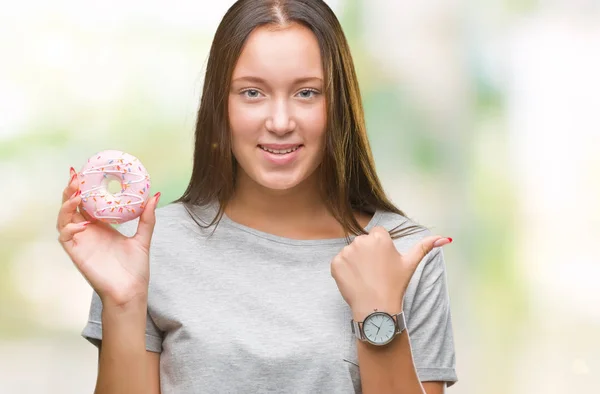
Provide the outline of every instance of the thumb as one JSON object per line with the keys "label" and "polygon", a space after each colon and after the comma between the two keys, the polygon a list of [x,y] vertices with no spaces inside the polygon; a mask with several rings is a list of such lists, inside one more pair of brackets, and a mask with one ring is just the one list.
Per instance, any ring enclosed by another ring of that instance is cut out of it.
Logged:
{"label": "thumb", "polygon": [[442,237],[440,236],[430,236],[424,238],[419,242],[413,246],[406,256],[409,260],[417,264],[435,247],[443,246],[452,242],[451,238]]}
{"label": "thumb", "polygon": [[155,214],[155,210],[158,204],[161,195],[160,191],[151,198],[141,214],[136,233],[134,237],[138,239],[145,247],[149,248],[155,224],[156,220]]}

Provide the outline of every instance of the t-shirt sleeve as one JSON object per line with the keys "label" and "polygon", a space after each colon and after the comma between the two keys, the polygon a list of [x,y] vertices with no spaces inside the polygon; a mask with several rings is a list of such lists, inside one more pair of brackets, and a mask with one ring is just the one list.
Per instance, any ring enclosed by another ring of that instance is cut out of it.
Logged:
{"label": "t-shirt sleeve", "polygon": [[[81,334],[86,339],[96,346],[100,345],[102,338],[102,302],[97,293],[93,290],[88,320]],[[147,312],[146,325],[146,332],[145,336],[146,348],[149,351],[160,353],[162,349],[163,334],[153,321],[150,315]],[[138,219],[123,224],[118,227],[118,231],[127,236],[132,236],[136,233]]]}
{"label": "t-shirt sleeve", "polygon": [[420,381],[445,381],[448,388],[458,381],[457,380],[455,361],[455,353],[449,296],[447,286],[446,273],[443,252],[441,248],[436,248],[426,256],[412,303],[407,318],[407,324],[414,361]]}
{"label": "t-shirt sleeve", "polygon": [[[88,321],[82,332],[82,336],[96,346],[100,345],[102,338],[102,325],[101,321],[102,309],[102,304],[101,300],[96,292],[93,292]],[[162,341],[163,335],[159,328],[154,323],[149,314],[147,315],[146,324],[146,332],[145,336],[146,348],[149,351],[160,353],[162,350]]]}

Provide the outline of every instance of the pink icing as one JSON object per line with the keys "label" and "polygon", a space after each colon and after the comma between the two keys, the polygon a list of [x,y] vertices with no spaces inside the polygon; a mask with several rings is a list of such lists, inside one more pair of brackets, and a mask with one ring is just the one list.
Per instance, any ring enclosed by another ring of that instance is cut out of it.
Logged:
{"label": "pink icing", "polygon": [[[127,222],[140,216],[150,194],[150,180],[148,172],[137,158],[125,152],[114,150],[105,150],[89,158],[87,163],[78,174],[79,185],[82,199],[82,208],[90,215],[101,221],[115,224]],[[108,189],[108,183],[113,180],[118,181],[121,186],[121,191],[115,194],[111,194]]]}

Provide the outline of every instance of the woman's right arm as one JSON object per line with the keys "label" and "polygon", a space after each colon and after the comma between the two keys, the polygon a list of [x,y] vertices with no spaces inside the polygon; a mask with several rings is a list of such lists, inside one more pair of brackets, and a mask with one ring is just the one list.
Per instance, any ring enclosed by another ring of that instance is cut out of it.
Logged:
{"label": "woman's right arm", "polygon": [[103,308],[102,315],[103,338],[99,348],[99,366],[95,394],[128,394],[133,393],[160,394],[159,363],[161,354],[145,350],[145,334],[147,303],[145,298],[131,302],[125,307],[107,305]]}
{"label": "woman's right arm", "polygon": [[161,193],[149,199],[141,214],[135,235],[128,237],[122,234],[108,224],[97,221],[78,208],[81,202],[78,180],[75,171],[71,169],[71,179],[63,192],[62,203],[57,220],[58,240],[75,265],[98,295],[102,302],[102,342],[99,358],[98,376],[95,394],[150,394],[160,393],[159,384],[159,355],[146,352],[145,335],[150,271],[149,266],[149,252],[156,219],[155,210]]}

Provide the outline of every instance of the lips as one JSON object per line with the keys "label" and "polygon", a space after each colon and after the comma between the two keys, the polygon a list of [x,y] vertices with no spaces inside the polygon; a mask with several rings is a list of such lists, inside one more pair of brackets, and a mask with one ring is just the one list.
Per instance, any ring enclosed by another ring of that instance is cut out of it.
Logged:
{"label": "lips", "polygon": [[262,145],[262,144],[257,146],[260,150],[264,159],[271,163],[279,166],[293,163],[298,157],[301,151],[305,147],[301,144],[274,145],[276,144]]}

